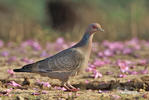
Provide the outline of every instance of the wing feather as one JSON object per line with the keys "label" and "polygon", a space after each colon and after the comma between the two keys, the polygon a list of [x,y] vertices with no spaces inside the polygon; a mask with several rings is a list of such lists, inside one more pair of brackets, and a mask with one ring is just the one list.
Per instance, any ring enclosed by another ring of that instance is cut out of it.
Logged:
{"label": "wing feather", "polygon": [[76,49],[68,49],[66,50],[65,50],[57,54],[42,61],[39,61],[38,68],[41,69],[41,70],[46,72],[47,71],[73,71],[77,69],[79,67],[80,67],[84,59],[84,57],[81,52],[80,52]]}

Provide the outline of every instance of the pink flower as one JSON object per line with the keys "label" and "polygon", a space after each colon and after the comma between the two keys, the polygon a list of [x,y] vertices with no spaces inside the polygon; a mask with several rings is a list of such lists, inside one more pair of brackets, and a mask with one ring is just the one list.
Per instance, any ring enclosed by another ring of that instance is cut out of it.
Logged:
{"label": "pink flower", "polygon": [[20,59],[22,62],[29,63],[33,63],[33,60],[26,58],[22,58]]}
{"label": "pink flower", "polygon": [[14,75],[14,71],[12,69],[8,69],[7,71],[9,75],[10,74],[12,77]]}
{"label": "pink flower", "polygon": [[13,57],[8,58],[7,62],[9,63],[13,62],[17,60],[16,56],[11,56]]}
{"label": "pink flower", "polygon": [[34,50],[38,51],[42,49],[39,43],[34,41],[33,41],[31,46],[32,46]]}
{"label": "pink flower", "polygon": [[141,59],[138,61],[138,65],[146,65],[147,64],[147,60],[145,59]]}
{"label": "pink flower", "polygon": [[41,52],[40,57],[44,57],[49,56],[47,52],[46,51],[42,51],[42,54]]}
{"label": "pink flower", "polygon": [[104,57],[104,53],[102,52],[98,52],[98,56],[100,57]]}
{"label": "pink flower", "polygon": [[47,91],[42,91],[42,94],[47,94],[49,92]]}
{"label": "pink flower", "polygon": [[119,66],[122,73],[127,72],[129,69],[128,63],[130,62],[120,61],[119,59],[117,62],[118,67]]}
{"label": "pink flower", "polygon": [[54,89],[59,90],[61,90],[66,91],[67,89],[63,87],[61,87],[55,86]]}
{"label": "pink flower", "polygon": [[47,82],[43,82],[43,86],[47,87],[51,87],[51,85]]}
{"label": "pink flower", "polygon": [[55,50],[59,50],[68,48],[68,45],[65,43],[64,38],[60,37],[56,40],[55,46],[54,44],[55,48]]}
{"label": "pink flower", "polygon": [[111,49],[108,49],[104,50],[103,54],[104,52],[104,56],[108,56],[106,57],[113,56],[114,55],[113,51],[109,50]]}
{"label": "pink flower", "polygon": [[93,69],[89,67],[84,71],[88,72],[92,72]]}
{"label": "pink flower", "polygon": [[89,66],[86,70],[86,72],[93,72],[96,68],[96,66],[92,64],[88,64]]}
{"label": "pink flower", "polygon": [[37,83],[44,86],[44,87],[48,87],[48,88],[52,86],[47,82],[41,82],[38,80],[37,79]]}
{"label": "pink flower", "polygon": [[14,89],[11,88],[9,89],[4,90],[8,93],[9,93]]}
{"label": "pink flower", "polygon": [[105,65],[105,62],[98,59],[96,59],[93,64],[96,66],[100,66],[98,67]]}
{"label": "pink flower", "polygon": [[135,38],[131,39],[131,40],[126,42],[127,47],[128,46],[132,46],[131,47],[136,50],[140,50],[141,46],[140,46],[138,38]]}
{"label": "pink flower", "polygon": [[22,86],[14,81],[9,81],[11,82],[7,84],[14,87],[20,87]]}
{"label": "pink flower", "polygon": [[135,71],[129,71],[127,72],[131,75],[137,75],[139,73]]}
{"label": "pink flower", "polygon": [[61,90],[66,91],[67,89],[63,87],[62,86]]}
{"label": "pink flower", "polygon": [[49,91],[44,91],[40,92],[36,90],[38,89],[34,89],[37,91],[35,92],[33,92],[32,95],[36,95],[47,94],[48,92]]}
{"label": "pink flower", "polygon": [[124,53],[122,54],[130,54],[134,51],[130,48],[124,48],[122,52]]}
{"label": "pink flower", "polygon": [[88,84],[89,82],[89,80],[85,80],[85,83]]}
{"label": "pink flower", "polygon": [[23,42],[21,44],[21,48],[25,48],[25,47],[29,46],[29,45],[28,41]]}
{"label": "pink flower", "polygon": [[104,47],[106,47],[111,50],[114,51],[118,50],[122,50],[124,48],[124,44],[120,42],[113,42],[105,41],[102,43]]}
{"label": "pink flower", "polygon": [[103,91],[101,90],[99,90],[98,93],[103,93]]}
{"label": "pink flower", "polygon": [[7,57],[8,55],[9,57],[9,52],[7,51],[3,51],[2,53],[1,51],[1,56]]}
{"label": "pink flower", "polygon": [[10,89],[6,89],[6,90],[0,93],[1,94],[5,96],[11,96],[10,93],[13,89],[11,87]]}
{"label": "pink flower", "polygon": [[60,45],[64,44],[64,38],[60,37],[58,39],[57,37],[56,44],[60,44]]}
{"label": "pink flower", "polygon": [[124,65],[121,65],[120,68],[121,72],[123,72],[123,73],[128,71],[129,69],[129,67]]}
{"label": "pink flower", "polygon": [[119,73],[118,78],[124,78],[128,76],[125,74],[120,74]]}
{"label": "pink flower", "polygon": [[103,75],[99,72],[95,71],[94,70],[93,75],[95,79],[97,78],[101,78],[102,76]]}
{"label": "pink flower", "polygon": [[145,70],[140,70],[139,73],[142,74],[148,74],[148,69],[143,69]]}
{"label": "pink flower", "polygon": [[96,66],[93,64],[88,64],[90,68],[95,69],[96,69]]}
{"label": "pink flower", "polygon": [[40,45],[37,41],[32,40],[28,40],[24,42],[20,45],[23,47],[23,48],[29,46],[33,48],[34,50],[38,51],[42,49]]}

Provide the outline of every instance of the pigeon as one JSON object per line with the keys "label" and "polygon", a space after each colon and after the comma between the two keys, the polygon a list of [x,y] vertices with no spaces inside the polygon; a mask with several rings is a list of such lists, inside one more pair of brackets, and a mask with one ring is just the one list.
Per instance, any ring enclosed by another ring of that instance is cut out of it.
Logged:
{"label": "pigeon", "polygon": [[50,78],[57,79],[58,79],[61,81],[61,85],[65,87],[67,90],[74,91],[78,90],[78,89],[71,85],[69,81],[68,81],[70,77],[77,75],[79,73],[83,72],[88,65],[88,63],[91,51],[92,43],[92,41],[94,34],[95,33],[99,31],[104,31],[101,26],[100,24],[96,23],[92,23],[91,25],[90,23],[84,34],[81,40],[77,43],[71,47],[60,52],[54,55],[44,59],[31,64],[26,65],[19,69],[15,69],[12,71],[17,72],[22,72],[37,73],[41,75],[42,76],[46,76]]}

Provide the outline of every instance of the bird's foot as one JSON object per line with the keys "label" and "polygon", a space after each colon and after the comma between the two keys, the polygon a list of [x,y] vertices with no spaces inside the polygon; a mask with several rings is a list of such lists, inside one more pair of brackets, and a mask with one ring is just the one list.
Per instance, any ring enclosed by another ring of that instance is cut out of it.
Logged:
{"label": "bird's foot", "polygon": [[71,92],[76,92],[80,90],[81,89],[74,88],[76,89],[71,89]]}
{"label": "bird's foot", "polygon": [[80,90],[81,89],[78,89],[73,86],[69,83],[67,83],[67,87],[68,86],[72,89],[69,91],[76,92]]}
{"label": "bird's foot", "polygon": [[76,92],[80,90],[81,89],[68,89],[65,91],[70,92]]}
{"label": "bird's foot", "polygon": [[63,85],[65,86],[64,87],[68,90],[66,91],[72,92],[76,92],[80,90],[81,89],[78,89],[74,87],[68,83],[67,83]]}

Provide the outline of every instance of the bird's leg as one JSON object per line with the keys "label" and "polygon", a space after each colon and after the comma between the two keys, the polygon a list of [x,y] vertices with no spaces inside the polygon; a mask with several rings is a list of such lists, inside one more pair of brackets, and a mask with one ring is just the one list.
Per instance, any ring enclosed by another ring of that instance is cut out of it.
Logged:
{"label": "bird's leg", "polygon": [[80,90],[71,85],[69,81],[68,82],[67,80],[66,85],[71,88],[71,91],[75,92]]}
{"label": "bird's leg", "polygon": [[77,89],[74,87],[68,82],[62,82],[62,86],[63,86],[69,91],[75,92],[79,90],[80,89]]}
{"label": "bird's leg", "polygon": [[66,82],[67,86],[68,86],[72,89],[77,89],[75,87],[71,85],[69,81]]}
{"label": "bird's leg", "polygon": [[66,82],[62,82],[61,85],[62,86],[64,86],[67,90],[71,91],[71,89],[67,86]]}

